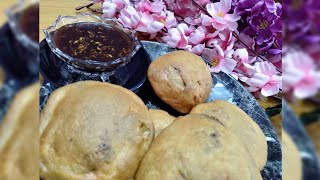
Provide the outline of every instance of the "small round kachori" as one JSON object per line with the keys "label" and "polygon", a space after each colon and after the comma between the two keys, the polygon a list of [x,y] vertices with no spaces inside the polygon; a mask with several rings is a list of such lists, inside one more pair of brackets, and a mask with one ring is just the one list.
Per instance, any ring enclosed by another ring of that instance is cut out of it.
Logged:
{"label": "small round kachori", "polygon": [[151,85],[154,91],[159,98],[163,101],[168,104],[173,108],[181,113],[187,114],[194,106],[201,103],[206,102],[212,88],[213,82],[210,71],[204,61],[198,56],[192,53],[185,51],[180,50],[167,54],[161,56],[151,63],[148,69],[147,75]]}
{"label": "small round kachori", "polygon": [[149,113],[150,117],[152,120],[154,125],[155,133],[155,137],[157,137],[162,131],[164,129],[172,123],[175,119],[176,118],[172,116],[167,112],[162,110],[156,109],[149,109]]}

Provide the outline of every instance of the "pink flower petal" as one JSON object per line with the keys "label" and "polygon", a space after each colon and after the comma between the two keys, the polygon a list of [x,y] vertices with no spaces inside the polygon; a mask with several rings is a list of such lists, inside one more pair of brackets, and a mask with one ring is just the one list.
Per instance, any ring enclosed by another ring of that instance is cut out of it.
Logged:
{"label": "pink flower petal", "polygon": [[230,11],[231,7],[231,0],[221,0],[219,3],[220,6],[219,7],[220,11],[226,14],[227,13]]}
{"label": "pink flower petal", "polygon": [[215,49],[217,52],[218,56],[223,57],[224,57],[224,52],[220,46],[219,45],[215,45]]}
{"label": "pink flower petal", "polygon": [[270,78],[269,76],[263,74],[257,73],[255,73],[250,79],[247,83],[251,86],[257,87],[261,87],[260,88],[267,84],[269,82]]}
{"label": "pink flower petal", "polygon": [[304,99],[310,97],[311,97],[317,94],[318,90],[319,89],[315,86],[310,84],[300,84],[299,86],[295,87],[294,91],[293,92],[295,97],[296,97],[300,99]]}
{"label": "pink flower petal", "polygon": [[202,57],[208,61],[209,61],[211,62],[213,58],[218,56],[217,51],[212,49],[206,48],[205,47],[202,53]]}
{"label": "pink flower petal", "polygon": [[223,61],[222,65],[221,70],[226,73],[229,74],[233,71],[237,64],[237,62],[235,60],[227,58],[226,57]]}
{"label": "pink flower petal", "polygon": [[285,73],[284,71],[283,73],[284,89],[284,91],[287,91],[291,89],[291,87],[293,87],[295,86],[304,78],[305,74],[301,71],[297,69],[286,69]]}
{"label": "pink flower petal", "polygon": [[149,12],[144,12],[143,14],[142,12],[141,21],[142,23],[147,25],[152,23],[154,20],[152,16]]}
{"label": "pink flower petal", "polygon": [[255,65],[255,69],[256,67],[257,72],[265,74],[271,76],[277,72],[275,67],[272,63],[264,61],[265,62],[257,62]]}
{"label": "pink flower petal", "polygon": [[235,31],[236,30],[238,26],[237,22],[229,22],[228,25],[229,26],[227,26],[230,31]]}
{"label": "pink flower petal", "polygon": [[188,40],[191,44],[195,45],[200,43],[204,40],[205,36],[205,33],[198,28],[198,29],[194,30],[196,31],[194,32],[189,36]]}
{"label": "pink flower petal", "polygon": [[184,18],[184,21],[188,24],[195,26],[197,26],[201,24],[202,20],[202,18],[200,17],[196,18],[192,17],[188,17]]}
{"label": "pink flower petal", "polygon": [[220,31],[225,30],[223,29],[227,29],[226,28],[225,24],[221,24],[216,22],[213,22],[212,25],[214,28]]}
{"label": "pink flower petal", "polygon": [[165,27],[167,27],[169,29],[173,27],[177,26],[177,21],[175,17],[173,12],[168,11],[167,14],[167,16],[165,22]]}
{"label": "pink flower petal", "polygon": [[216,14],[212,16],[216,23],[225,25],[226,24],[229,22],[223,17],[219,16]]}
{"label": "pink flower petal", "polygon": [[243,70],[244,73],[250,76],[254,74],[255,72],[256,74],[256,71],[254,67],[254,66],[251,65],[246,63],[244,63],[242,64],[244,69]]}
{"label": "pink flower petal", "polygon": [[207,47],[215,47],[213,46],[218,45],[218,39],[212,38],[213,39],[209,39],[206,44]]}
{"label": "pink flower petal", "polygon": [[129,28],[133,28],[133,26],[132,26],[130,18],[126,17],[128,16],[122,16],[121,13],[118,19],[118,20],[124,27]]}
{"label": "pink flower petal", "polygon": [[120,0],[112,0],[113,2],[114,3],[115,3],[118,9],[123,10],[121,9],[125,8],[125,5],[128,3],[126,1]]}
{"label": "pink flower petal", "polygon": [[201,17],[202,21],[202,25],[207,26],[212,26],[212,23],[215,22],[214,19],[206,15],[202,15]]}
{"label": "pink flower petal", "polygon": [[165,7],[162,1],[156,1],[152,3],[151,6],[151,10],[149,11],[156,13],[160,13],[164,8]]}
{"label": "pink flower petal", "polygon": [[142,12],[147,12],[151,10],[151,5],[150,1],[146,0],[144,0],[140,1],[137,5],[137,9]]}
{"label": "pink flower petal", "polygon": [[117,10],[117,8],[116,4],[105,1],[103,4],[103,11],[104,17],[110,18],[114,18],[116,14]]}
{"label": "pink flower petal", "polygon": [[164,26],[164,24],[160,22],[156,21],[152,22],[147,28],[147,32],[151,34],[159,32]]}
{"label": "pink flower petal", "polygon": [[266,97],[272,96],[279,93],[279,86],[278,84],[274,84],[268,83],[270,84],[267,84],[263,87],[261,89],[261,94]]}
{"label": "pink flower petal", "polygon": [[244,62],[248,62],[249,54],[248,56],[248,51],[244,48],[240,49],[238,49],[234,51],[233,55],[235,60],[236,60],[242,63]]}
{"label": "pink flower petal", "polygon": [[217,65],[218,66],[212,67],[209,68],[210,72],[215,73],[219,73],[221,70],[221,66]]}
{"label": "pink flower petal", "polygon": [[179,25],[178,23],[177,29],[179,29],[183,34],[187,34],[185,33],[189,32],[189,29],[188,25],[184,23],[180,23]]}
{"label": "pink flower petal", "polygon": [[205,47],[205,44],[199,44],[197,45],[193,47],[192,46],[191,52],[193,52],[195,54],[200,55],[203,51]]}
{"label": "pink flower petal", "polygon": [[236,21],[240,20],[241,17],[239,15],[235,14],[226,14],[224,17],[227,21],[232,22],[238,22]]}
{"label": "pink flower petal", "polygon": [[213,16],[218,13],[220,12],[217,12],[217,11],[214,4],[216,3],[210,3],[206,5],[207,12],[212,16]]}
{"label": "pink flower petal", "polygon": [[177,47],[181,49],[183,49],[188,45],[188,41],[186,36],[182,34],[181,35],[181,40],[178,45]]}

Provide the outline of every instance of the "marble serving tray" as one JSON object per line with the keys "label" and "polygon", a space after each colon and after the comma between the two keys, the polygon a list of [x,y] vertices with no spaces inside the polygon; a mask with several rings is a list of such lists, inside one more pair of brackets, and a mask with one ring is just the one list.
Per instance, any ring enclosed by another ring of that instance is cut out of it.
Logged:
{"label": "marble serving tray", "polygon": [[[271,122],[263,109],[259,105],[255,98],[236,80],[230,76],[224,73],[213,74],[214,87],[213,85],[208,101],[221,100],[225,100],[238,106],[246,112],[249,116],[253,118],[260,127],[265,135],[268,146],[268,157],[266,166],[261,172],[262,176],[264,180],[276,180],[281,179],[282,174],[281,147],[280,143]],[[138,86],[134,91],[137,95],[139,95],[149,108],[160,109],[165,110],[174,116],[182,115],[161,101],[155,94],[149,84],[147,79],[143,84]],[[141,41],[142,46],[146,59],[153,60],[162,55],[175,50],[161,43],[145,41]],[[46,101],[54,89],[58,88],[56,83],[52,84],[49,80],[45,80],[40,92],[40,100],[41,106],[40,111],[45,105]],[[40,56],[40,63],[44,64],[48,63],[48,52],[52,57],[52,54],[43,40],[40,50],[40,53],[47,53]],[[69,79],[68,82],[62,82],[60,78],[60,85],[71,83]],[[60,77],[61,72],[54,72]],[[46,66],[40,66],[42,72],[46,70],[41,68]],[[80,80],[79,78],[75,78],[74,82]],[[148,65],[148,63],[143,63],[144,65]],[[54,57],[56,61],[58,59]],[[144,69],[146,67],[140,67]]]}

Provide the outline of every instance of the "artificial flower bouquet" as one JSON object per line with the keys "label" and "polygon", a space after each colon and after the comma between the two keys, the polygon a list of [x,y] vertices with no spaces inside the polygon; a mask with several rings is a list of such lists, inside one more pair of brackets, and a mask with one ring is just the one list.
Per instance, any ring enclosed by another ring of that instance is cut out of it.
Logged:
{"label": "artificial flower bouquet", "polygon": [[189,51],[201,56],[210,62],[210,71],[213,73],[223,72],[231,75],[244,84],[250,92],[261,97],[266,97],[275,95],[282,91],[282,69],[281,65],[282,43],[282,7],[281,3],[270,0],[222,0],[218,1],[202,0],[157,0],[153,1],[147,0],[138,1],[120,0],[94,0],[93,3],[102,3],[103,7],[103,17],[116,19],[125,27],[136,31],[154,41],[164,43],[173,48],[181,49]]}

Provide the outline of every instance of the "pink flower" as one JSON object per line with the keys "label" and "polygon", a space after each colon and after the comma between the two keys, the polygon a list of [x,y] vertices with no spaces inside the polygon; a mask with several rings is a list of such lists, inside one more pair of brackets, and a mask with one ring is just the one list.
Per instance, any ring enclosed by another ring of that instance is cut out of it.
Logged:
{"label": "pink flower", "polygon": [[177,26],[178,22],[177,24],[177,19],[175,18],[174,13],[170,11],[166,11],[166,17],[165,22],[164,24],[167,29],[169,29]]}
{"label": "pink flower", "polygon": [[136,29],[137,31],[151,33],[149,34],[154,34],[160,31],[164,26],[163,20],[161,19],[156,20],[154,16],[147,12],[146,12],[142,14],[141,20]]}
{"label": "pink flower", "polygon": [[188,38],[188,42],[192,45],[197,45],[203,41],[206,35],[206,31],[205,27],[199,26],[195,31],[190,34]]}
{"label": "pink flower", "polygon": [[[238,39],[239,37],[240,41],[239,40],[236,44],[235,42],[235,47],[240,48],[248,48],[243,44],[245,44],[249,47],[254,50],[255,48],[255,40],[249,36],[243,33],[241,33],[238,35]],[[242,42],[244,43],[241,43]]]}
{"label": "pink flower", "polygon": [[186,50],[195,54],[200,55],[201,55],[205,47],[205,46],[204,42],[203,44],[199,44],[194,46],[188,45],[185,50]]}
{"label": "pink flower", "polygon": [[236,30],[238,25],[237,22],[240,18],[241,17],[235,14],[228,14],[228,13],[231,9],[231,0],[222,0],[219,2],[206,4],[206,8],[211,17],[204,15],[202,17],[202,24],[206,26],[212,26],[216,29],[220,31],[226,29],[228,29],[232,31]]}
{"label": "pink flower", "polygon": [[143,12],[147,12],[151,11],[151,2],[148,0],[143,0],[139,2],[136,6],[137,10]]}
{"label": "pink flower", "polygon": [[157,1],[151,2],[148,0],[143,0],[136,4],[136,6],[137,10],[143,12],[148,12],[159,13],[163,12],[164,8],[165,10],[165,6],[163,2],[164,1],[155,0]]}
{"label": "pink flower", "polygon": [[128,0],[111,0],[111,3],[112,1],[115,5],[116,3],[117,8],[120,10],[124,9],[127,5],[130,5],[130,1]]}
{"label": "pink flower", "polygon": [[187,38],[183,32],[182,29],[178,28],[172,28],[168,30],[168,34],[167,32],[162,38],[162,41],[166,43],[169,47],[174,48],[178,48],[183,49],[187,47],[188,43]]}
{"label": "pink flower", "polygon": [[220,71],[224,72],[228,74],[232,72],[236,66],[237,64],[237,62],[231,58],[232,56],[233,51],[232,50],[225,52],[224,53],[220,46],[216,45],[214,49],[204,48],[204,49],[202,53],[202,57],[206,59],[211,62],[212,66],[211,68],[210,66],[210,71],[216,73],[220,72]]}
{"label": "pink flower", "polygon": [[197,29],[193,26],[188,26],[188,25],[184,23],[181,23],[176,27],[181,30],[182,33],[186,36],[188,36],[196,30]]}
{"label": "pink flower", "polygon": [[291,50],[284,56],[283,61],[284,88],[284,92],[293,92],[294,97],[301,99],[311,97],[315,95],[319,92],[320,88],[320,73],[315,64],[315,61],[307,54],[299,50]]}
{"label": "pink flower", "polygon": [[165,7],[164,3],[162,2],[164,1],[156,0],[155,1],[151,3],[151,7],[150,11],[155,13],[159,13],[163,11]]}
{"label": "pink flower", "polygon": [[142,16],[141,12],[136,11],[136,9],[131,6],[127,6],[126,8],[121,10],[119,15],[118,20],[124,27],[128,28],[135,29],[140,22]]}
{"label": "pink flower", "polygon": [[248,62],[249,58],[248,52],[247,49],[243,48],[242,48],[240,49],[235,50],[233,54],[233,58],[241,64],[246,63],[252,64]]}
{"label": "pink flower", "polygon": [[104,1],[103,4],[103,16],[109,18],[114,18],[116,16],[117,12],[125,8],[125,7],[127,7],[125,6],[130,4],[131,3],[126,1],[120,0],[107,0],[109,1]]}
{"label": "pink flower", "polygon": [[244,81],[245,79],[245,83],[249,85],[248,90],[252,92],[255,92],[261,89],[261,94],[266,97],[271,96],[272,96],[279,93],[280,89],[282,89],[282,77],[278,74],[280,74],[272,63],[264,61],[265,62],[256,62],[253,68],[257,71],[251,77],[243,79]]}
{"label": "pink flower", "polygon": [[197,17],[196,15],[193,17],[188,17],[184,18],[184,21],[189,24],[195,26],[201,25],[202,21],[202,20],[201,16]]}
{"label": "pink flower", "polygon": [[166,5],[167,3],[167,8],[179,16],[183,18],[189,17],[193,17],[200,13],[200,11],[198,7],[194,6],[191,0],[165,0]]}
{"label": "pink flower", "polygon": [[216,31],[213,33],[208,33],[206,36],[206,46],[209,47],[214,47],[215,45],[219,45],[224,51],[228,51],[232,49],[236,41],[236,38],[233,36],[231,31],[227,30],[222,30],[224,31]]}

